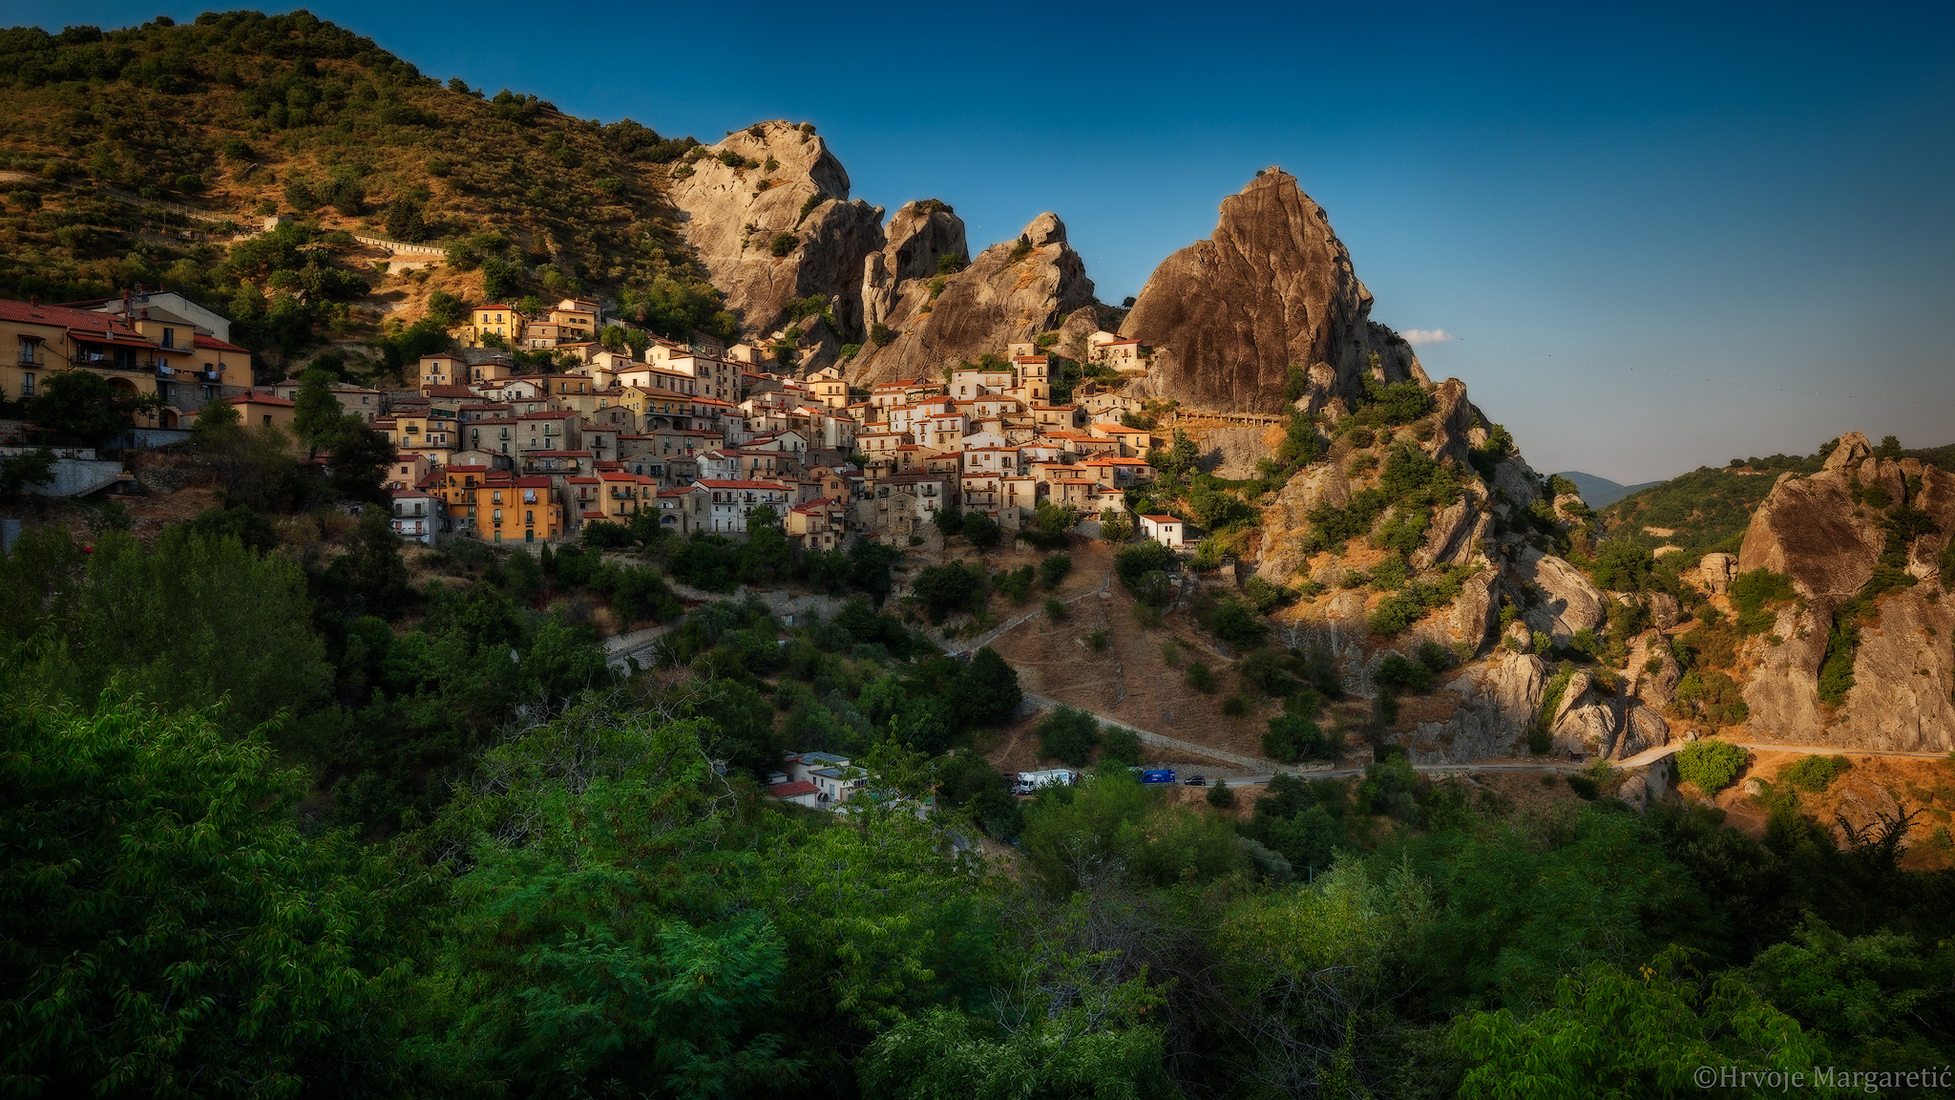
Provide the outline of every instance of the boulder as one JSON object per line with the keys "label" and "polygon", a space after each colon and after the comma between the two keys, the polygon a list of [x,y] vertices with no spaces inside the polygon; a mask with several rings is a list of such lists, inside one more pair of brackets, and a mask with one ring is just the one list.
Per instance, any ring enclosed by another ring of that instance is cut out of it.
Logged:
{"label": "boulder", "polygon": [[1721,595],[1728,591],[1731,582],[1735,577],[1738,570],[1738,559],[1735,555],[1719,552],[1705,555],[1700,562],[1699,573],[1706,591],[1712,595]]}
{"label": "boulder", "polygon": [[1604,598],[1587,577],[1565,560],[1529,547],[1521,553],[1514,569],[1515,578],[1539,594],[1539,598],[1525,607],[1524,618],[1533,629],[1547,633],[1559,644],[1565,644],[1579,631],[1599,629],[1605,619]]}
{"label": "boulder", "polygon": [[1308,371],[1304,405],[1320,409],[1333,398],[1355,405],[1374,370],[1381,380],[1426,379],[1409,345],[1369,319],[1372,297],[1356,276],[1348,251],[1332,231],[1325,213],[1287,173],[1273,167],[1260,172],[1241,192],[1224,200],[1213,236],[1170,255],[1149,277],[1120,331],[1153,350],[1150,391],[1199,407],[1271,412],[1288,408],[1291,365]]}
{"label": "boulder", "polygon": [[1737,571],[1766,569],[1788,576],[1801,593],[1809,598],[1836,601],[1851,597],[1870,578],[1885,541],[1884,533],[1871,515],[1857,507],[1853,499],[1853,479],[1842,459],[1864,447],[1864,437],[1858,437],[1858,447],[1844,439],[1829,457],[1825,469],[1811,477],[1783,474],[1750,519],[1738,556]]}

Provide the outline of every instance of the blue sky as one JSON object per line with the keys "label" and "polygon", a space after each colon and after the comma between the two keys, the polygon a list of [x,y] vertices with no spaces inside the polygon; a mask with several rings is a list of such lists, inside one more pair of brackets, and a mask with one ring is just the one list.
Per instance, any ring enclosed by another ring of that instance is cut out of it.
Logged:
{"label": "blue sky", "polygon": [[[1947,332],[1955,317],[1955,5],[1675,5],[1415,5],[1368,11],[1361,5],[988,5],[853,4],[447,5],[321,0],[310,9],[372,37],[433,76],[536,93],[572,113],[713,140],[758,118],[813,120],[851,173],[857,195],[892,209],[907,199],[940,196],[965,216],[975,247],[1009,236],[1044,209],[1059,212],[1107,301],[1135,293],[1161,257],[1212,230],[1218,202],[1270,163],[1289,169],[1327,210],[1376,298],[1375,318],[1400,329],[1441,330],[1452,338],[1420,348],[1430,374],[1463,378],[1486,414],[1510,425],[1534,465],[1640,481],[1752,454],[1807,450],[1848,428],[1925,445],[1955,442],[1955,362]],[[164,13],[186,21],[200,8],[153,2],[0,0],[0,22],[121,26]]]}

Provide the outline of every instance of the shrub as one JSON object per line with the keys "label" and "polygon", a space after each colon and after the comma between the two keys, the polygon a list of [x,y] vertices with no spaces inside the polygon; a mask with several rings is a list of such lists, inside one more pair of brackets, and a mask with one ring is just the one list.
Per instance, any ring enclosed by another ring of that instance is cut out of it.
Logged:
{"label": "shrub", "polygon": [[1236,798],[1234,793],[1229,787],[1225,779],[1218,779],[1205,796],[1208,805],[1220,809],[1232,809],[1236,803]]}
{"label": "shrub", "polygon": [[1812,792],[1821,792],[1828,788],[1834,780],[1851,768],[1851,761],[1843,756],[1806,756],[1787,767],[1781,774],[1782,780],[1797,789]]}
{"label": "shrub", "polygon": [[1206,694],[1214,692],[1216,685],[1214,675],[1209,667],[1204,663],[1198,661],[1189,663],[1185,673],[1185,679],[1189,687]]}
{"label": "shrub", "polygon": [[1100,737],[1100,761],[1131,766],[1138,766],[1141,761],[1141,743],[1137,733],[1121,727],[1104,727]]}
{"label": "shrub", "polygon": [[1238,650],[1250,649],[1260,644],[1268,634],[1269,626],[1252,604],[1240,596],[1229,593],[1214,601],[1207,610],[1204,624],[1213,635],[1226,644]]}
{"label": "shrub", "polygon": [[770,254],[777,258],[783,258],[791,254],[797,245],[797,239],[792,232],[783,231],[776,234],[770,241]]}
{"label": "shrub", "polygon": [[1770,629],[1776,617],[1768,608],[1771,603],[1790,600],[1796,597],[1796,592],[1787,576],[1761,568],[1742,573],[1733,579],[1729,591],[1730,598],[1738,613],[1738,625],[1741,633],[1748,636]]}
{"label": "shrub", "polygon": [[1068,608],[1064,602],[1055,597],[1047,599],[1044,604],[1044,611],[1049,621],[1056,623],[1066,621],[1069,616]]}
{"label": "shrub", "polygon": [[1262,742],[1265,755],[1285,763],[1295,763],[1308,758],[1323,759],[1335,758],[1342,746],[1336,734],[1325,731],[1316,720],[1316,698],[1314,694],[1306,694],[1290,701],[1282,714],[1270,719]]}
{"label": "shrub", "polygon": [[1075,766],[1082,766],[1090,760],[1092,752],[1100,741],[1099,724],[1092,716],[1070,707],[1061,707],[1045,717],[1038,727],[1042,755]]}
{"label": "shrub", "polygon": [[1072,570],[1073,562],[1070,556],[1064,553],[1055,553],[1041,560],[1038,566],[1038,576],[1040,584],[1047,589],[1056,588]]}
{"label": "shrub", "polygon": [[1691,784],[1707,795],[1716,793],[1732,785],[1750,761],[1748,750],[1730,742],[1710,739],[1691,743],[1676,755],[1677,770],[1681,779]]}

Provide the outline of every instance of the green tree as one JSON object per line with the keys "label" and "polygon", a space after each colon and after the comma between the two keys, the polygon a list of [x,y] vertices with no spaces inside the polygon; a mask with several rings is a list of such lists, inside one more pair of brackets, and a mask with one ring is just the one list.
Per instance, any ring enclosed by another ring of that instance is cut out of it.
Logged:
{"label": "green tree", "polygon": [[55,457],[52,451],[45,449],[35,449],[0,459],[0,502],[11,502],[21,499],[29,489],[51,483],[54,477]]}
{"label": "green tree", "polygon": [[295,775],[276,770],[262,740],[227,737],[202,716],[167,714],[129,702],[107,702],[95,716],[41,709],[8,717],[10,751],[0,754],[0,784],[9,808],[0,818],[0,906],[13,915],[0,982],[0,1073],[25,1095],[249,1095],[407,1091],[396,1062],[407,999],[404,961],[394,953],[384,903],[396,875],[335,834],[304,838],[287,810],[302,790]]}
{"label": "green tree", "polygon": [[950,704],[955,715],[974,724],[988,726],[1002,725],[1013,717],[1024,697],[1015,670],[987,645],[977,651],[959,675],[950,692]]}
{"label": "green tree", "polygon": [[1467,1014],[1454,1023],[1447,1038],[1469,1067],[1458,1093],[1465,1097],[1595,1095],[1640,1096],[1685,1095],[1704,1090],[1699,1070],[1806,1072],[1827,1063],[1825,1045],[1734,973],[1708,979],[1695,973],[1683,952],[1667,951],[1637,975],[1594,965],[1558,981],[1549,1006],[1525,1016],[1511,1009]]}
{"label": "green tree", "polygon": [[1731,742],[1714,739],[1702,739],[1685,746],[1676,756],[1677,773],[1681,779],[1694,785],[1706,795],[1714,794],[1732,785],[1749,762],[1751,756],[1747,750]]}
{"label": "green tree", "polygon": [[1038,727],[1041,755],[1078,767],[1087,763],[1099,741],[1099,723],[1090,715],[1070,707],[1060,707],[1045,717]]}
{"label": "green tree", "polygon": [[208,708],[223,701],[218,722],[239,735],[285,712],[298,714],[319,701],[332,680],[322,644],[310,628],[311,612],[304,575],[296,565],[279,556],[261,557],[231,537],[213,537],[181,527],[168,529],[148,549],[127,534],[109,533],[98,539],[84,569],[53,570],[44,563],[80,558],[65,533],[54,533],[0,559],[0,587],[38,604],[41,613],[0,621],[10,653],[0,651],[0,663],[38,695],[85,704],[111,685],[171,710]]}
{"label": "green tree", "polygon": [[961,534],[978,550],[988,550],[997,546],[1001,540],[1001,530],[996,520],[983,512],[971,511],[965,514],[960,525]]}
{"label": "green tree", "polygon": [[158,406],[155,398],[120,394],[104,377],[82,370],[67,370],[51,373],[43,383],[40,392],[28,402],[27,415],[37,428],[59,440],[86,446],[100,446],[131,425],[135,413]]}
{"label": "green tree", "polygon": [[307,448],[308,455],[312,456],[332,445],[341,429],[344,414],[331,388],[338,380],[332,372],[322,367],[314,366],[304,372],[294,399],[293,431],[300,443]]}
{"label": "green tree", "polygon": [[198,452],[208,454],[227,452],[237,446],[243,434],[242,419],[237,407],[228,400],[209,400],[200,408],[191,428],[191,446]]}

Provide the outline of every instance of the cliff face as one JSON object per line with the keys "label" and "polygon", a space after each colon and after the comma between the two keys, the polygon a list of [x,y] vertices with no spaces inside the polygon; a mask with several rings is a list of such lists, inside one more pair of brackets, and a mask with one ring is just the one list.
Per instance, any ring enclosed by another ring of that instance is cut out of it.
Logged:
{"label": "cliff face", "polygon": [[[938,276],[934,259],[925,267],[924,257],[943,254],[942,245],[962,237],[962,225],[937,224],[925,234],[923,222],[899,241],[894,235],[882,255],[868,258],[863,292],[887,329],[886,339],[870,339],[857,357],[842,365],[853,382],[874,382],[907,375],[935,375],[946,365],[1004,350],[1005,344],[1061,327],[1069,315],[1094,304],[1093,287],[1080,258],[1067,241],[1064,224],[1055,214],[1043,213],[1014,238],[988,247],[959,272]],[[902,275],[904,245],[911,253],[906,265],[914,274]]]}
{"label": "cliff face", "polygon": [[1309,371],[1308,408],[1323,408],[1334,402],[1354,403],[1363,393],[1371,355],[1378,355],[1380,380],[1425,379],[1409,346],[1387,329],[1368,320],[1373,298],[1357,277],[1347,250],[1331,229],[1327,216],[1287,172],[1272,168],[1259,173],[1241,192],[1224,200],[1215,234],[1169,256],[1148,279],[1120,331],[1154,350],[1153,391],[1195,406],[1247,411],[1277,411],[1289,404],[1286,394],[1292,364]]}
{"label": "cliff face", "polygon": [[865,325],[871,327],[911,316],[922,302],[910,299],[929,294],[928,281],[940,274],[951,274],[968,260],[969,252],[964,223],[951,207],[935,199],[907,203],[888,221],[885,246],[865,257],[860,294]]}
{"label": "cliff face", "polygon": [[[1864,436],[1852,432],[1839,440],[1822,470],[1810,476],[1784,475],[1751,518],[1737,562],[1737,570],[1771,569],[1790,578],[1801,599],[1780,608],[1770,638],[1754,640],[1745,648],[1750,670],[1743,683],[1750,735],[1762,740],[1935,752],[1955,750],[1955,597],[1944,584],[1937,561],[1955,530],[1955,475],[1913,459],[1875,458]],[[1835,705],[1820,697],[1821,667],[1842,644],[1852,644],[1852,685]],[[1927,520],[1899,528],[1894,519],[1902,508]],[[1868,588],[1884,564],[1888,572],[1877,595]],[[1852,626],[1854,641],[1842,642],[1841,623]],[[1893,578],[1898,567],[1908,580]]]}
{"label": "cliff face", "polygon": [[850,178],[819,135],[785,122],[772,120],[735,132],[675,173],[668,196],[683,214],[683,235],[750,333],[769,333],[787,324],[789,304],[816,294],[830,300],[845,336],[862,330],[859,290],[864,257],[883,248],[882,209],[849,197]]}

